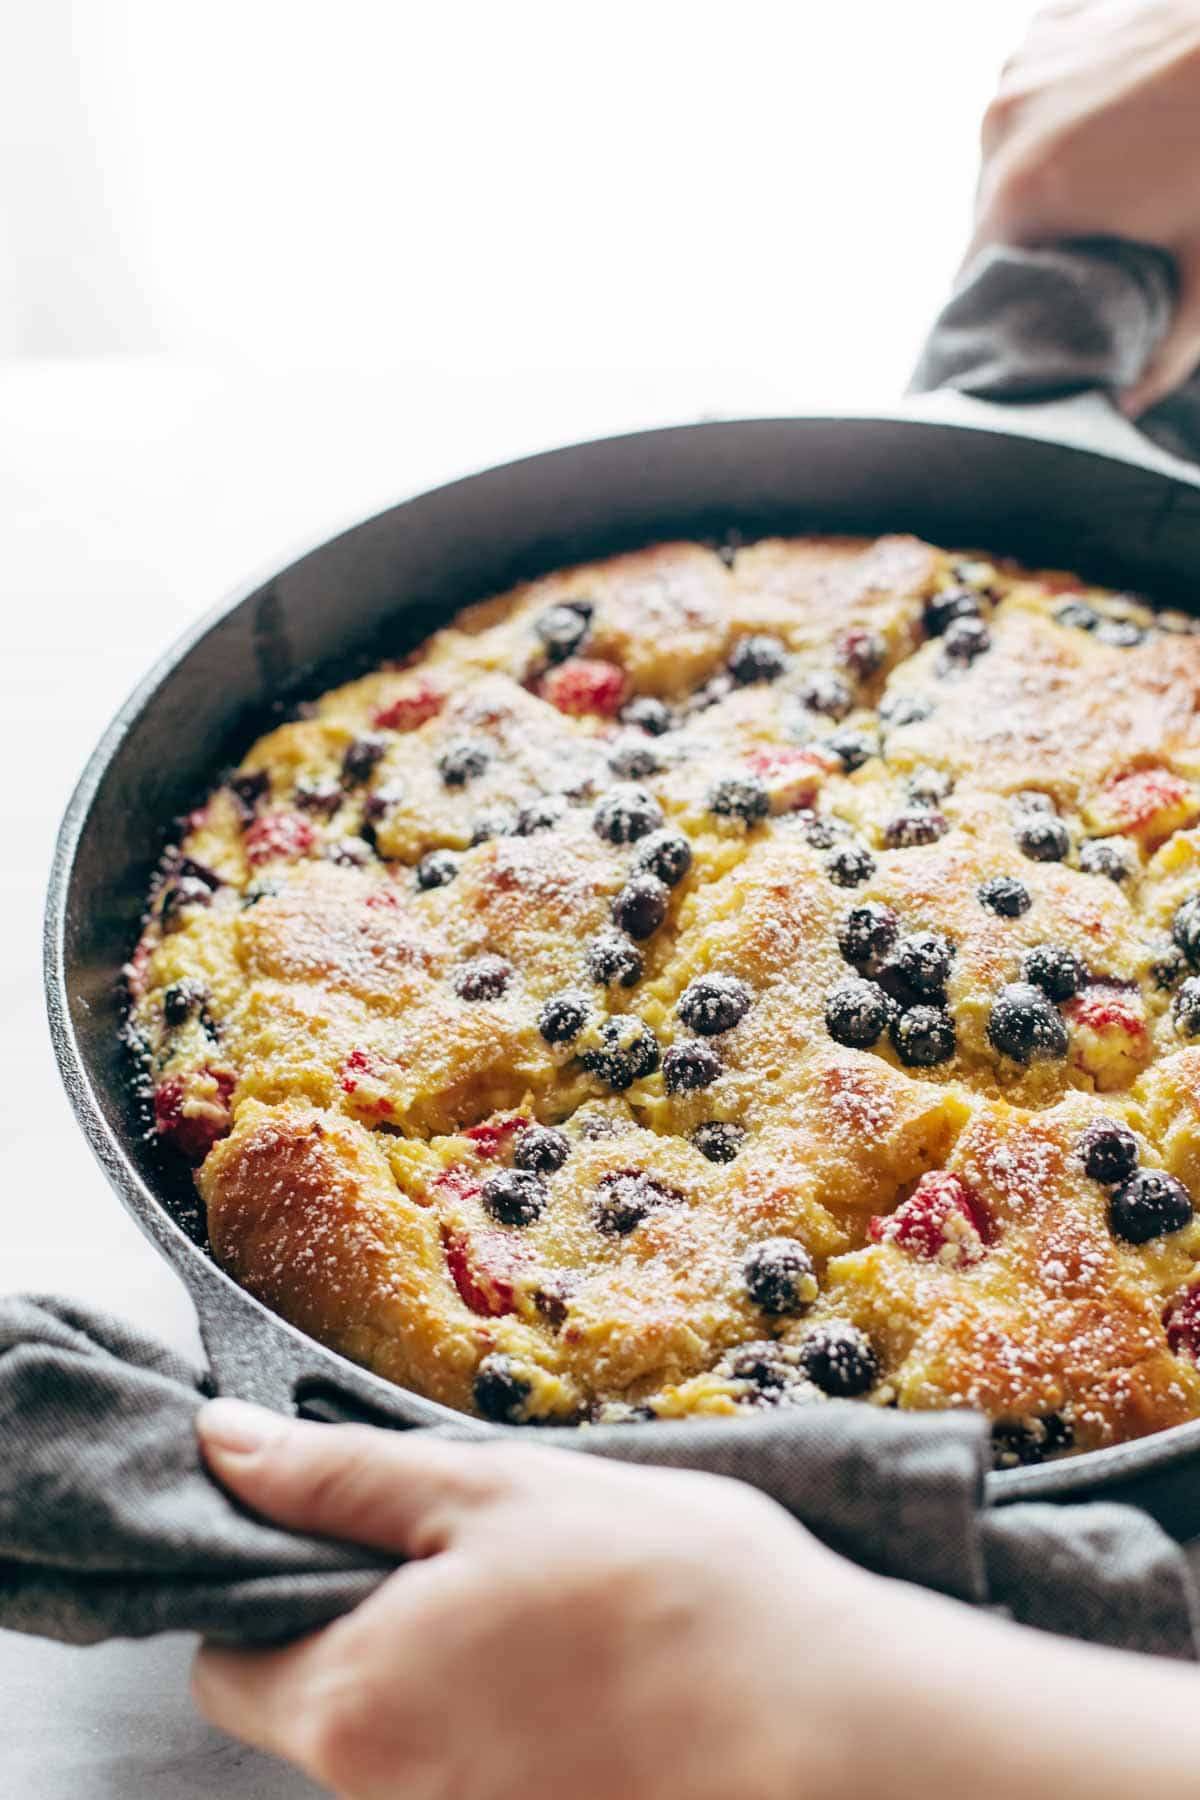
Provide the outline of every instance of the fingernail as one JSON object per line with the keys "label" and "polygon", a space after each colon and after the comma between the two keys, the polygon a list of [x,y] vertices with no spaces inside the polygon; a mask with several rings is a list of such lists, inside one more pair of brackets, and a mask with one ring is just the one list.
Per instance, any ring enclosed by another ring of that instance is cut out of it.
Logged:
{"label": "fingernail", "polygon": [[280,1437],[286,1429],[287,1421],[269,1409],[234,1398],[222,1397],[206,1403],[197,1414],[197,1429],[205,1444],[233,1454],[253,1454]]}

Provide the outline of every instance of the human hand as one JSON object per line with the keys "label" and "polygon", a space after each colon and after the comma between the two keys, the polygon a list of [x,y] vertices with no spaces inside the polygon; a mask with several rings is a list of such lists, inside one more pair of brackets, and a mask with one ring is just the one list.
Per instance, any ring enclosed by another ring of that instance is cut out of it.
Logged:
{"label": "human hand", "polygon": [[1138,381],[1119,398],[1124,411],[1135,417],[1179,385],[1200,362],[1200,7],[1192,0],[1069,0],[1040,7],[1021,46],[1008,62],[982,125],[982,162],[970,256],[992,241],[1032,244],[1104,234],[1154,244],[1174,256],[1179,276],[1178,303],[1172,327]]}

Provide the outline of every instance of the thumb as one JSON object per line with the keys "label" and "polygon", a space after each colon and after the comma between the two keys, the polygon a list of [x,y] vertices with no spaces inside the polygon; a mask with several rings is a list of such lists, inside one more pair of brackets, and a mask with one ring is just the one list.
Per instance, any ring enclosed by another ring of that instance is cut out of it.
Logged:
{"label": "thumb", "polygon": [[315,1424],[293,1420],[246,1402],[222,1398],[206,1404],[197,1415],[197,1433],[209,1469],[231,1493],[253,1511],[286,1528],[357,1543],[415,1559],[437,1553],[451,1543],[465,1516],[496,1496],[508,1483],[503,1463],[489,1447],[438,1442],[368,1426]]}
{"label": "thumb", "polygon": [[1118,397],[1121,411],[1134,419],[1184,383],[1200,363],[1200,245],[1186,255],[1177,257],[1179,288],[1177,304],[1171,326],[1138,379]]}

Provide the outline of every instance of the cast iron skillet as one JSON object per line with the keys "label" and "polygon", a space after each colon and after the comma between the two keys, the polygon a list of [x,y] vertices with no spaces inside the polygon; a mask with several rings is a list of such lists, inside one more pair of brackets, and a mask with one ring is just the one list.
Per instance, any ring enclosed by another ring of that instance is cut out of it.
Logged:
{"label": "cast iron skillet", "polygon": [[[136,939],[143,899],[170,820],[198,801],[224,760],[232,762],[267,723],[280,695],[317,694],[359,657],[403,650],[465,602],[570,562],[676,536],[774,532],[910,530],[944,544],[995,550],[1033,563],[1059,565],[1188,608],[1200,555],[1200,488],[1155,461],[1079,450],[1002,428],[900,417],[765,419],[658,430],[553,451],[457,481],[360,523],[228,600],[184,637],[133,693],[98,745],[69,804],[56,847],[45,926],[45,970],[51,1030],[62,1077],[87,1137],[123,1203],[183,1279],[195,1302],[217,1389],[283,1408],[357,1415],[400,1426],[462,1422],[461,1416],[364,1371],[274,1316],[218,1269],[200,1244],[189,1181],[159,1155],[131,1098],[120,1042],[120,971]],[[1130,1444],[993,1476],[993,1499],[1134,1497],[1170,1526],[1192,1529],[1200,1500],[1200,1420]],[[672,1430],[649,1422],[639,1433]]]}

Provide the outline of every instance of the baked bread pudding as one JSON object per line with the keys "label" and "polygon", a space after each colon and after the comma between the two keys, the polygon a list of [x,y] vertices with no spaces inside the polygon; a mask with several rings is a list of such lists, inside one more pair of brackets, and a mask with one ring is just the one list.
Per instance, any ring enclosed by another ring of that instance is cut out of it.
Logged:
{"label": "baked bread pudding", "polygon": [[877,1406],[983,1409],[1002,1465],[1117,1442],[1200,1416],[1200,794],[1200,642],[1189,619],[1077,581],[893,537],[663,545],[552,575],[462,612],[414,654],[327,693],[261,739],[185,823],[165,857],[129,973],[130,1021],[159,1135],[194,1166],[213,1254],[239,1283],[306,1332],[380,1374],[447,1405],[513,1423],[668,1419],[858,1396]]}

